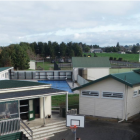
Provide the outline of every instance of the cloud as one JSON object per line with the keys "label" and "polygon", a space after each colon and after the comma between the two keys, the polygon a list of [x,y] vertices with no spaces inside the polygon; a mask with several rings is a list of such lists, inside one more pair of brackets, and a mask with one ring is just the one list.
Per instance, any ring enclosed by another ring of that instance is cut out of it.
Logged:
{"label": "cloud", "polygon": [[89,44],[99,44],[100,46],[109,45],[115,45],[118,41],[123,44],[139,43],[140,18],[139,10],[140,2],[133,1],[127,2],[115,1],[111,2],[103,1],[98,2],[96,1],[81,2],[77,1],[77,2],[70,1],[66,2],[60,2],[40,1],[42,2],[36,1],[14,2],[4,1],[0,1],[0,14],[1,15],[0,22],[0,45],[8,45],[11,43],[18,43],[21,41],[26,41],[30,42],[37,41],[35,42],[41,41],[46,42],[50,40],[52,41],[63,42],[73,41],[74,42],[83,42]]}

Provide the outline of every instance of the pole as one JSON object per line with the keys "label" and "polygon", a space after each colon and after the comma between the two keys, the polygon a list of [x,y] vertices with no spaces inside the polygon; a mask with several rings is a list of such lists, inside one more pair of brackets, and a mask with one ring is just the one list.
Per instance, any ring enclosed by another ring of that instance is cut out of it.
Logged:
{"label": "pole", "polygon": [[76,140],[76,128],[75,130],[75,140]]}
{"label": "pole", "polygon": [[43,97],[43,114],[44,126],[46,124],[45,115],[45,97]]}

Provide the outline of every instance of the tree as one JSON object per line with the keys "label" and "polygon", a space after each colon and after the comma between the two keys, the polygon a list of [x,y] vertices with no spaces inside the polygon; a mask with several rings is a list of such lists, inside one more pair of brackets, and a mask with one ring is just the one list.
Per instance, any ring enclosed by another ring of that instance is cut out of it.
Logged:
{"label": "tree", "polygon": [[133,53],[137,53],[139,49],[139,47],[134,45],[133,46],[132,51]]}
{"label": "tree", "polygon": [[8,48],[3,48],[1,54],[0,55],[0,59],[1,67],[7,67],[12,66],[11,62],[11,58],[8,51]]}
{"label": "tree", "polygon": [[89,52],[90,49],[87,45],[84,49],[85,52]]}
{"label": "tree", "polygon": [[116,47],[118,50],[119,51],[120,51],[120,47],[119,42],[117,42]]}
{"label": "tree", "polygon": [[67,46],[63,41],[61,44],[60,42],[60,55],[62,56],[66,56],[66,52]]}
{"label": "tree", "polygon": [[12,64],[16,70],[17,68],[21,70],[26,69],[30,68],[29,67],[29,61],[30,61],[28,56],[26,50],[24,50],[24,48],[19,45],[15,45],[14,47],[14,51],[12,55],[11,54]]}

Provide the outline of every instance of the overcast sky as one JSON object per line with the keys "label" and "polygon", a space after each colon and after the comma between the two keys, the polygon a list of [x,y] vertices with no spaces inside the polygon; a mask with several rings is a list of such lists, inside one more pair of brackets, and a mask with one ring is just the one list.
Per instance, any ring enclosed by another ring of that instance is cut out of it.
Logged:
{"label": "overcast sky", "polygon": [[58,1],[54,2],[45,1],[39,2],[28,1],[22,2],[18,2],[0,1],[0,46],[8,45],[12,43],[27,42],[40,42],[38,41],[46,42],[50,41],[65,42],[80,42],[88,44],[97,44],[101,46],[101,47],[114,45],[115,46],[118,41],[122,45],[129,45],[133,44],[140,43],[140,1],[135,2],[129,1],[131,2],[126,1],[122,2],[117,1],[109,2],[105,1],[99,2],[94,1],[88,2],[79,2],[81,1],[73,2],[62,2]]}

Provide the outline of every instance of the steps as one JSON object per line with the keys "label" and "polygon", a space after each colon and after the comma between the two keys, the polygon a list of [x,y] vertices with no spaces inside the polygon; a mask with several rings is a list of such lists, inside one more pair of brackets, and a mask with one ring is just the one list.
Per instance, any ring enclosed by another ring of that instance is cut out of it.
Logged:
{"label": "steps", "polygon": [[[33,131],[33,140],[44,140],[46,138],[46,140],[47,140],[47,138],[54,136],[54,134],[60,132],[65,131],[69,128],[66,127],[66,121],[58,121],[60,122],[51,123],[46,125],[42,127],[41,126],[33,127],[29,128]],[[23,129],[20,131],[24,131],[23,132],[29,140],[31,139],[30,135],[29,137],[30,131],[29,134],[25,131]]]}

